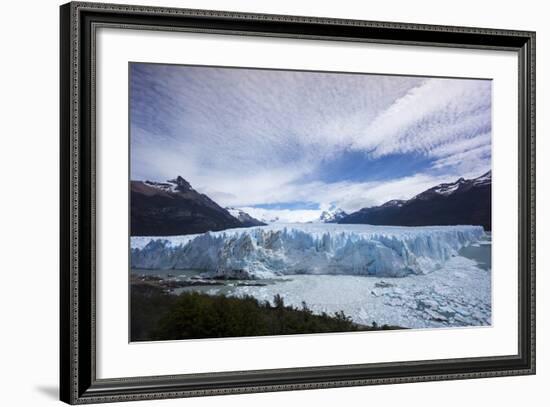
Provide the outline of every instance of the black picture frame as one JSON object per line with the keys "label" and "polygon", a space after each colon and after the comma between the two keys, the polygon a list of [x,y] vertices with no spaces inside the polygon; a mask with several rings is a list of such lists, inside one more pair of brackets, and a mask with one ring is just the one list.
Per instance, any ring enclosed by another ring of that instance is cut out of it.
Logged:
{"label": "black picture frame", "polygon": [[[60,206],[60,397],[63,402],[75,404],[304,389],[517,375],[535,374],[535,32],[320,18],[105,4],[74,2],[60,6],[60,181],[61,185]],[[95,74],[94,38],[96,27],[115,26],[130,29],[183,31],[341,41],[350,41],[511,51],[517,52],[519,63],[519,139],[518,195],[519,203],[518,265],[519,285],[519,350],[515,355],[429,361],[399,362],[232,372],[103,379],[96,378],[95,309],[96,290],[95,285]]]}

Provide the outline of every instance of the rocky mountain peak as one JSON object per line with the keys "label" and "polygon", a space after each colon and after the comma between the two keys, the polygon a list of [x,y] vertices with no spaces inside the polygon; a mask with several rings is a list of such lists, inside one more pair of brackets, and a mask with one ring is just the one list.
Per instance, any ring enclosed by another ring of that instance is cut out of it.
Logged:
{"label": "rocky mountain peak", "polygon": [[169,180],[168,181],[168,182],[176,185],[175,189],[181,192],[185,192],[194,189],[190,186],[192,185],[182,177],[178,175],[175,179]]}
{"label": "rocky mountain peak", "polygon": [[320,221],[326,223],[336,223],[340,220],[347,216],[346,212],[339,208],[332,210],[326,210],[322,212],[319,218]]}

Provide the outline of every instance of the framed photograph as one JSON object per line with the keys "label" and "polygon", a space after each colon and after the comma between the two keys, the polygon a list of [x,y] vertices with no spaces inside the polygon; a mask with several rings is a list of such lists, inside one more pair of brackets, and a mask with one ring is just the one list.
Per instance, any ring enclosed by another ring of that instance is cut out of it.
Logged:
{"label": "framed photograph", "polygon": [[61,363],[61,400],[73,404],[472,378],[535,374],[535,32],[504,30],[73,2],[61,6]]}

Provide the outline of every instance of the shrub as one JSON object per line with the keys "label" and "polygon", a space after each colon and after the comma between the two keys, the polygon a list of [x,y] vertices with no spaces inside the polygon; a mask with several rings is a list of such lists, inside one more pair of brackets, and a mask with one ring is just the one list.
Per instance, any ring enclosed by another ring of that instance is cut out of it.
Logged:
{"label": "shrub", "polygon": [[[334,316],[323,313],[319,315],[314,314],[303,301],[301,309],[285,306],[282,296],[276,295],[273,300],[273,306],[267,301],[261,302],[252,297],[228,297],[221,295],[213,296],[196,292],[186,292],[178,296],[167,294],[157,287],[143,284],[133,284],[131,291],[131,341],[189,339],[293,334],[322,333],[379,329],[381,328],[357,325],[342,311],[336,312]],[[381,330],[395,328],[384,326]]]}

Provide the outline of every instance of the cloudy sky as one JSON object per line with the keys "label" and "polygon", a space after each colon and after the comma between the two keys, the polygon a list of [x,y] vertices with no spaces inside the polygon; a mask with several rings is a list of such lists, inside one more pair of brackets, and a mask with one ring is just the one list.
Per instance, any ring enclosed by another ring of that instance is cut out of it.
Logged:
{"label": "cloudy sky", "polygon": [[405,199],[439,183],[479,176],[491,168],[491,81],[459,79],[220,68],[146,64],[130,64],[130,89],[131,179],[163,181],[181,175],[199,191],[205,193],[221,205],[245,208],[257,215],[281,215],[291,220],[304,220],[317,216],[322,209],[339,208],[349,212],[395,199]]}

